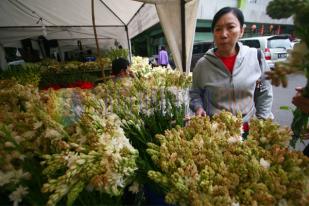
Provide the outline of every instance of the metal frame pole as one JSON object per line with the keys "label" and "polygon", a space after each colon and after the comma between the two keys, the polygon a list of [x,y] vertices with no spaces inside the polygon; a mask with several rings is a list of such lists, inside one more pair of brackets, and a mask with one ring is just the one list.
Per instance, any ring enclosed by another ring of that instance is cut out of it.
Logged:
{"label": "metal frame pole", "polygon": [[182,62],[183,72],[186,72],[186,58],[187,60],[186,55],[186,31],[185,33],[186,28],[185,19],[186,19],[185,6],[185,0],[181,0],[180,2],[181,16],[181,30],[182,46]]}

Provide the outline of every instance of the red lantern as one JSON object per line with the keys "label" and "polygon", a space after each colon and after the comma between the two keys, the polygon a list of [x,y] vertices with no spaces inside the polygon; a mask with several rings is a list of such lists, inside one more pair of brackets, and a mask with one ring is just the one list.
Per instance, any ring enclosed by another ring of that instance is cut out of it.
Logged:
{"label": "red lantern", "polygon": [[264,25],[261,25],[260,29],[259,30],[260,35],[263,35],[264,33]]}

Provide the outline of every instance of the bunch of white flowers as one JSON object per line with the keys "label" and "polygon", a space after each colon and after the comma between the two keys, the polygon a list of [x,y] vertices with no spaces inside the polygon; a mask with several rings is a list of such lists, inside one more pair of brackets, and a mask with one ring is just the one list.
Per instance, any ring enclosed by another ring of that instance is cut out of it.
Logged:
{"label": "bunch of white flowers", "polygon": [[[124,134],[119,117],[112,113],[108,112],[104,109],[105,105],[102,100],[97,100],[92,94],[82,90],[67,89],[55,92],[51,91],[55,95],[51,95],[47,105],[56,105],[56,107],[50,108],[50,113],[62,114],[62,118],[74,118],[70,125],[67,125],[68,129],[69,139],[65,141],[70,145],[70,150],[75,150],[75,152],[71,152],[64,150],[56,154],[44,155],[45,161],[41,163],[47,167],[42,172],[48,176],[48,183],[44,184],[43,188],[43,192],[52,192],[47,205],[55,205],[63,196],[67,195],[67,201],[68,205],[72,204],[78,196],[81,191],[86,187],[90,190],[94,189],[98,191],[106,193],[112,196],[118,196],[122,194],[124,188],[131,180],[137,167],[135,161],[138,155],[138,151],[134,149]],[[73,102],[70,104],[58,104],[56,103],[63,100],[65,96],[70,97],[68,101]],[[76,108],[73,107],[78,107],[78,115],[71,115],[76,113]]]}
{"label": "bunch of white flowers", "polygon": [[149,60],[148,58],[144,58],[139,56],[134,56],[136,57],[132,57],[132,63],[130,67],[130,68],[135,74],[140,75],[144,75],[150,72],[151,68],[151,66],[149,64]]}
{"label": "bunch of white flowers", "polygon": [[[68,206],[72,205],[81,192],[86,188],[90,190],[96,190],[112,196],[117,196],[121,195],[125,186],[131,182],[137,168],[135,161],[138,155],[138,151],[134,149],[124,134],[119,117],[113,113],[106,111],[104,101],[96,99],[94,95],[87,91],[76,89],[65,89],[57,91],[50,90],[39,94],[37,90],[9,82],[9,88],[4,84],[5,91],[0,90],[0,98],[11,97],[0,105],[0,117],[7,117],[0,120],[0,159],[6,163],[0,166],[0,187],[13,188],[10,198],[17,205],[25,195],[30,194],[32,198],[39,194],[34,194],[38,189],[24,189],[27,183],[20,184],[21,180],[30,180],[42,179],[43,174],[48,178],[41,191],[50,193],[47,205],[55,205],[66,196]],[[43,171],[39,170],[39,160],[45,159],[42,163],[44,167]],[[43,204],[36,201],[36,197],[31,199],[29,204]],[[31,160],[32,166],[27,165],[24,160]],[[15,175],[18,171],[22,171],[22,175]]]}

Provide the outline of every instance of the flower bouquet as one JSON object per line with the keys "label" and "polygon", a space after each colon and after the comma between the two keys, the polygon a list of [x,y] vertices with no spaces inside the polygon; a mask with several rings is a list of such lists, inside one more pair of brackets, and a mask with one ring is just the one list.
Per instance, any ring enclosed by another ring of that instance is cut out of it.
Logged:
{"label": "flower bouquet", "polygon": [[[139,67],[138,71],[143,71],[135,78],[118,79],[117,81],[109,81],[94,88],[93,92],[97,97],[105,102],[108,111],[112,111],[118,115],[122,120],[122,126],[126,135],[130,140],[135,148],[139,150],[137,182],[141,185],[152,182],[147,176],[148,171],[157,167],[151,160],[149,155],[146,151],[147,147],[147,142],[158,142],[155,138],[155,134],[162,134],[166,129],[170,129],[178,125],[183,126],[185,122],[184,119],[187,108],[188,99],[187,88],[191,79],[174,71],[166,71],[154,69],[147,71],[142,69],[142,63],[138,66],[134,64],[131,66],[135,68]],[[152,184],[152,188],[157,187]]]}
{"label": "flower bouquet", "polygon": [[290,131],[286,128],[281,128],[270,120],[263,121],[255,119],[251,121],[248,140],[242,141],[241,133],[242,119],[240,114],[238,118],[227,112],[222,112],[211,119],[207,117],[203,118],[194,117],[186,127],[177,127],[167,131],[163,134],[155,136],[161,144],[148,143],[148,152],[154,162],[160,169],[147,172],[149,177],[167,190],[165,201],[170,204],[183,205],[234,205],[302,205],[309,205],[309,159],[301,153],[288,150],[287,145],[290,138]]}
{"label": "flower bouquet", "polygon": [[83,90],[71,89],[43,92],[39,94],[37,89],[26,87],[8,81],[0,83],[0,99],[6,99],[6,102],[1,100],[0,108],[0,160],[4,163],[0,167],[0,178],[1,196],[8,194],[2,201],[7,204],[10,199],[16,205],[20,202],[31,205],[49,205],[64,204],[71,205],[75,202],[84,205],[95,204],[99,202],[109,204],[120,204],[119,199],[123,193],[124,188],[131,182],[137,169],[135,161],[138,153],[129,142],[120,126],[121,121],[115,114],[106,112],[104,102],[98,100],[90,93]]}

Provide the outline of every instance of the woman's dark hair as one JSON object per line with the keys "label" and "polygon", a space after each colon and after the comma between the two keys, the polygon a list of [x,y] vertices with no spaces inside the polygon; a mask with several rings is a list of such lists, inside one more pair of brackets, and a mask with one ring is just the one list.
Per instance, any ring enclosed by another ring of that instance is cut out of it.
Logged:
{"label": "woman's dark hair", "polygon": [[118,75],[121,71],[122,70],[126,70],[127,68],[130,64],[128,60],[124,58],[118,58],[112,61],[112,74],[114,75]]}
{"label": "woman's dark hair", "polygon": [[241,27],[242,28],[244,24],[244,17],[242,11],[240,9],[233,7],[225,7],[221,9],[215,14],[215,15],[212,22],[211,29],[213,33],[214,29],[214,28],[219,19],[224,15],[231,12],[235,15],[239,22]]}
{"label": "woman's dark hair", "polygon": [[161,50],[165,50],[165,46],[161,46]]}

